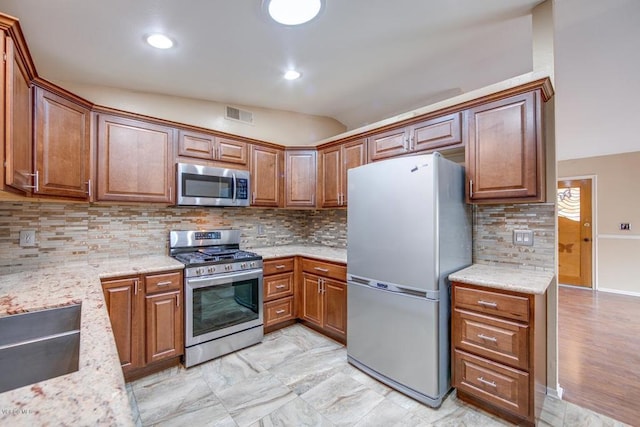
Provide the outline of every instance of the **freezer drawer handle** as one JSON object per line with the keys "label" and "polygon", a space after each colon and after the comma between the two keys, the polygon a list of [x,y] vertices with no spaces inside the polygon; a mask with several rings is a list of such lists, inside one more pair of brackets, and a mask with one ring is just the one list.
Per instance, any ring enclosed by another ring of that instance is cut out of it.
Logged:
{"label": "freezer drawer handle", "polygon": [[497,303],[493,302],[490,302],[482,300],[478,300],[477,303],[478,304],[483,306],[495,308],[497,307]]}
{"label": "freezer drawer handle", "polygon": [[497,388],[497,386],[495,382],[486,380],[482,377],[478,377],[477,380],[481,383],[487,385],[491,387]]}
{"label": "freezer drawer handle", "polygon": [[477,337],[483,340],[494,342],[494,343],[497,342],[497,338],[495,337],[490,337],[483,334],[478,334]]}
{"label": "freezer drawer handle", "polygon": [[353,282],[365,285],[370,285],[370,281],[368,280],[353,276],[352,275],[351,280]]}

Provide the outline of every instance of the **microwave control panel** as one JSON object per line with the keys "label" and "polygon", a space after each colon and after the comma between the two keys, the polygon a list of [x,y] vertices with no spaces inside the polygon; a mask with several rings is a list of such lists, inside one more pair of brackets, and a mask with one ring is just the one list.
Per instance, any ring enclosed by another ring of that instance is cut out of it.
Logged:
{"label": "microwave control panel", "polygon": [[237,187],[236,190],[236,197],[239,199],[248,199],[248,180],[243,178],[239,178],[236,182]]}

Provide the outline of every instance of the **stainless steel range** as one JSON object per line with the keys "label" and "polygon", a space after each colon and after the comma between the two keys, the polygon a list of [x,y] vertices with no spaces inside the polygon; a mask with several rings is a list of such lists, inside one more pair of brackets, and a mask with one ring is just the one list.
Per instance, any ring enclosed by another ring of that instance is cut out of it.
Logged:
{"label": "stainless steel range", "polygon": [[204,231],[170,231],[170,255],[185,264],[185,349],[184,366],[190,367],[248,346],[261,342],[263,337],[263,280],[262,257],[254,253],[245,251],[239,249],[240,231],[227,229]]}

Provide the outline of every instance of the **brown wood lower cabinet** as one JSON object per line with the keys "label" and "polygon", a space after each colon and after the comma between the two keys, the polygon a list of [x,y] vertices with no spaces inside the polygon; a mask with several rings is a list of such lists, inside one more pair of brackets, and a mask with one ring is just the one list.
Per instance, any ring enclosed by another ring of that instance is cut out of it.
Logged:
{"label": "brown wood lower cabinet", "polygon": [[528,294],[452,282],[452,351],[453,385],[457,389],[458,397],[499,415],[516,424],[533,425],[541,410],[546,390],[546,295]]}
{"label": "brown wood lower cabinet", "polygon": [[295,275],[295,257],[287,257],[283,258],[265,260],[263,264],[264,280],[264,326],[266,333],[294,322],[296,317],[294,301]]}
{"label": "brown wood lower cabinet", "polygon": [[182,270],[161,273],[104,279],[102,281],[103,291],[125,379],[130,380],[179,362],[179,358],[184,352],[183,311],[183,287]]}

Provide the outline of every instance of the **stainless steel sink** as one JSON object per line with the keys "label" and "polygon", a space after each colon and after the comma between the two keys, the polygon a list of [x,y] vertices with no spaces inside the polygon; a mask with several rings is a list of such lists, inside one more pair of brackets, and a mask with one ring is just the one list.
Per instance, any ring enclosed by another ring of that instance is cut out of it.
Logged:
{"label": "stainless steel sink", "polygon": [[77,304],[63,307],[0,317],[0,393],[30,384],[77,371],[79,362],[81,304]]}

